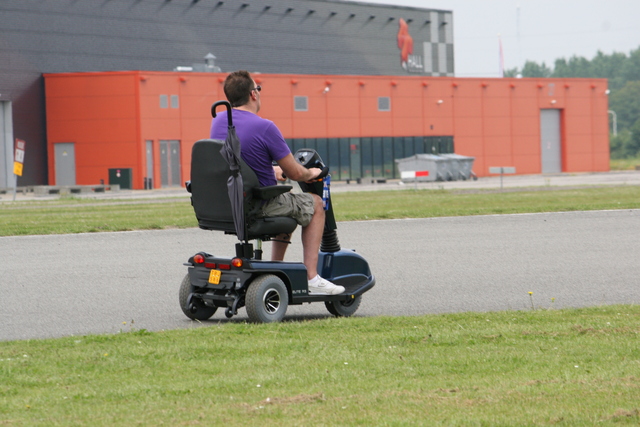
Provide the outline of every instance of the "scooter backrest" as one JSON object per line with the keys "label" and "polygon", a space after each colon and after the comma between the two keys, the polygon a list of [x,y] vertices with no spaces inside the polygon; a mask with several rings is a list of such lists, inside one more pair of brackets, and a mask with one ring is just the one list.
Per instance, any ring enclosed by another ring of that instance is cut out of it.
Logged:
{"label": "scooter backrest", "polygon": [[[200,228],[211,230],[217,230],[235,234],[235,228],[227,186],[227,181],[230,175],[229,165],[219,152],[225,141],[208,139],[196,141],[192,149],[191,168],[191,182],[192,204]],[[259,182],[253,170],[241,160],[241,172],[245,197],[245,215],[250,212],[253,201],[251,188],[258,187]]]}

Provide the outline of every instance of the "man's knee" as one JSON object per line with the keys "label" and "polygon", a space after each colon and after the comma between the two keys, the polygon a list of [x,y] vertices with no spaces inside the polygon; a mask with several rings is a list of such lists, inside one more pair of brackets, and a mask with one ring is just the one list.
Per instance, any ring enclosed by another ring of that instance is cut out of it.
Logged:
{"label": "man's knee", "polygon": [[313,216],[314,217],[320,216],[324,218],[325,213],[323,203],[321,197],[315,194],[312,194],[313,198],[313,205],[314,209]]}

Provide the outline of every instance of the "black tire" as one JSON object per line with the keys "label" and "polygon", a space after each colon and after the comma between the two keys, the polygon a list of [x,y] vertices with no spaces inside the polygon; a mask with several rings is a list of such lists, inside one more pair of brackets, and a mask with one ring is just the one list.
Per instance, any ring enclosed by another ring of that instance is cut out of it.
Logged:
{"label": "black tire", "polygon": [[204,304],[203,301],[198,298],[193,298],[191,302],[195,308],[195,312],[191,311],[188,305],[188,298],[195,288],[190,283],[189,275],[187,273],[181,284],[179,294],[179,300],[180,306],[184,314],[189,318],[193,320],[206,320],[213,316],[217,309],[217,307],[211,307]]}
{"label": "black tire", "polygon": [[288,293],[287,288],[280,278],[271,274],[257,276],[251,283],[248,288],[245,297],[245,304],[248,316],[251,322],[262,323],[278,322],[282,320],[288,307]]}
{"label": "black tire", "polygon": [[337,317],[350,317],[356,312],[359,307],[361,303],[362,296],[360,295],[354,298],[344,301],[326,301],[325,305],[328,311],[333,315]]}

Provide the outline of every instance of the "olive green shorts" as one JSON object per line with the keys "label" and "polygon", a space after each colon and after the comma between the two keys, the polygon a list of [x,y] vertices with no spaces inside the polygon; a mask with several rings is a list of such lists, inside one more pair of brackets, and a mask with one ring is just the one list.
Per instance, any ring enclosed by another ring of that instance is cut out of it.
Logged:
{"label": "olive green shorts", "polygon": [[310,222],[314,213],[314,200],[312,195],[307,193],[295,193],[289,192],[280,195],[268,201],[262,208],[262,216],[267,217],[275,217],[280,216],[294,218],[298,224],[305,228]]}

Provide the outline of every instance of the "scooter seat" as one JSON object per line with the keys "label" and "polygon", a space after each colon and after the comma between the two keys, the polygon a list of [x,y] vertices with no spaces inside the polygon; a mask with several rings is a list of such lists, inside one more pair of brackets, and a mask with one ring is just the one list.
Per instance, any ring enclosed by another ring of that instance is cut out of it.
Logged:
{"label": "scooter seat", "polygon": [[268,240],[269,237],[284,233],[288,234],[293,232],[297,226],[297,222],[293,218],[287,217],[266,217],[262,218],[255,219],[249,226],[248,229],[249,240],[257,239]]}

